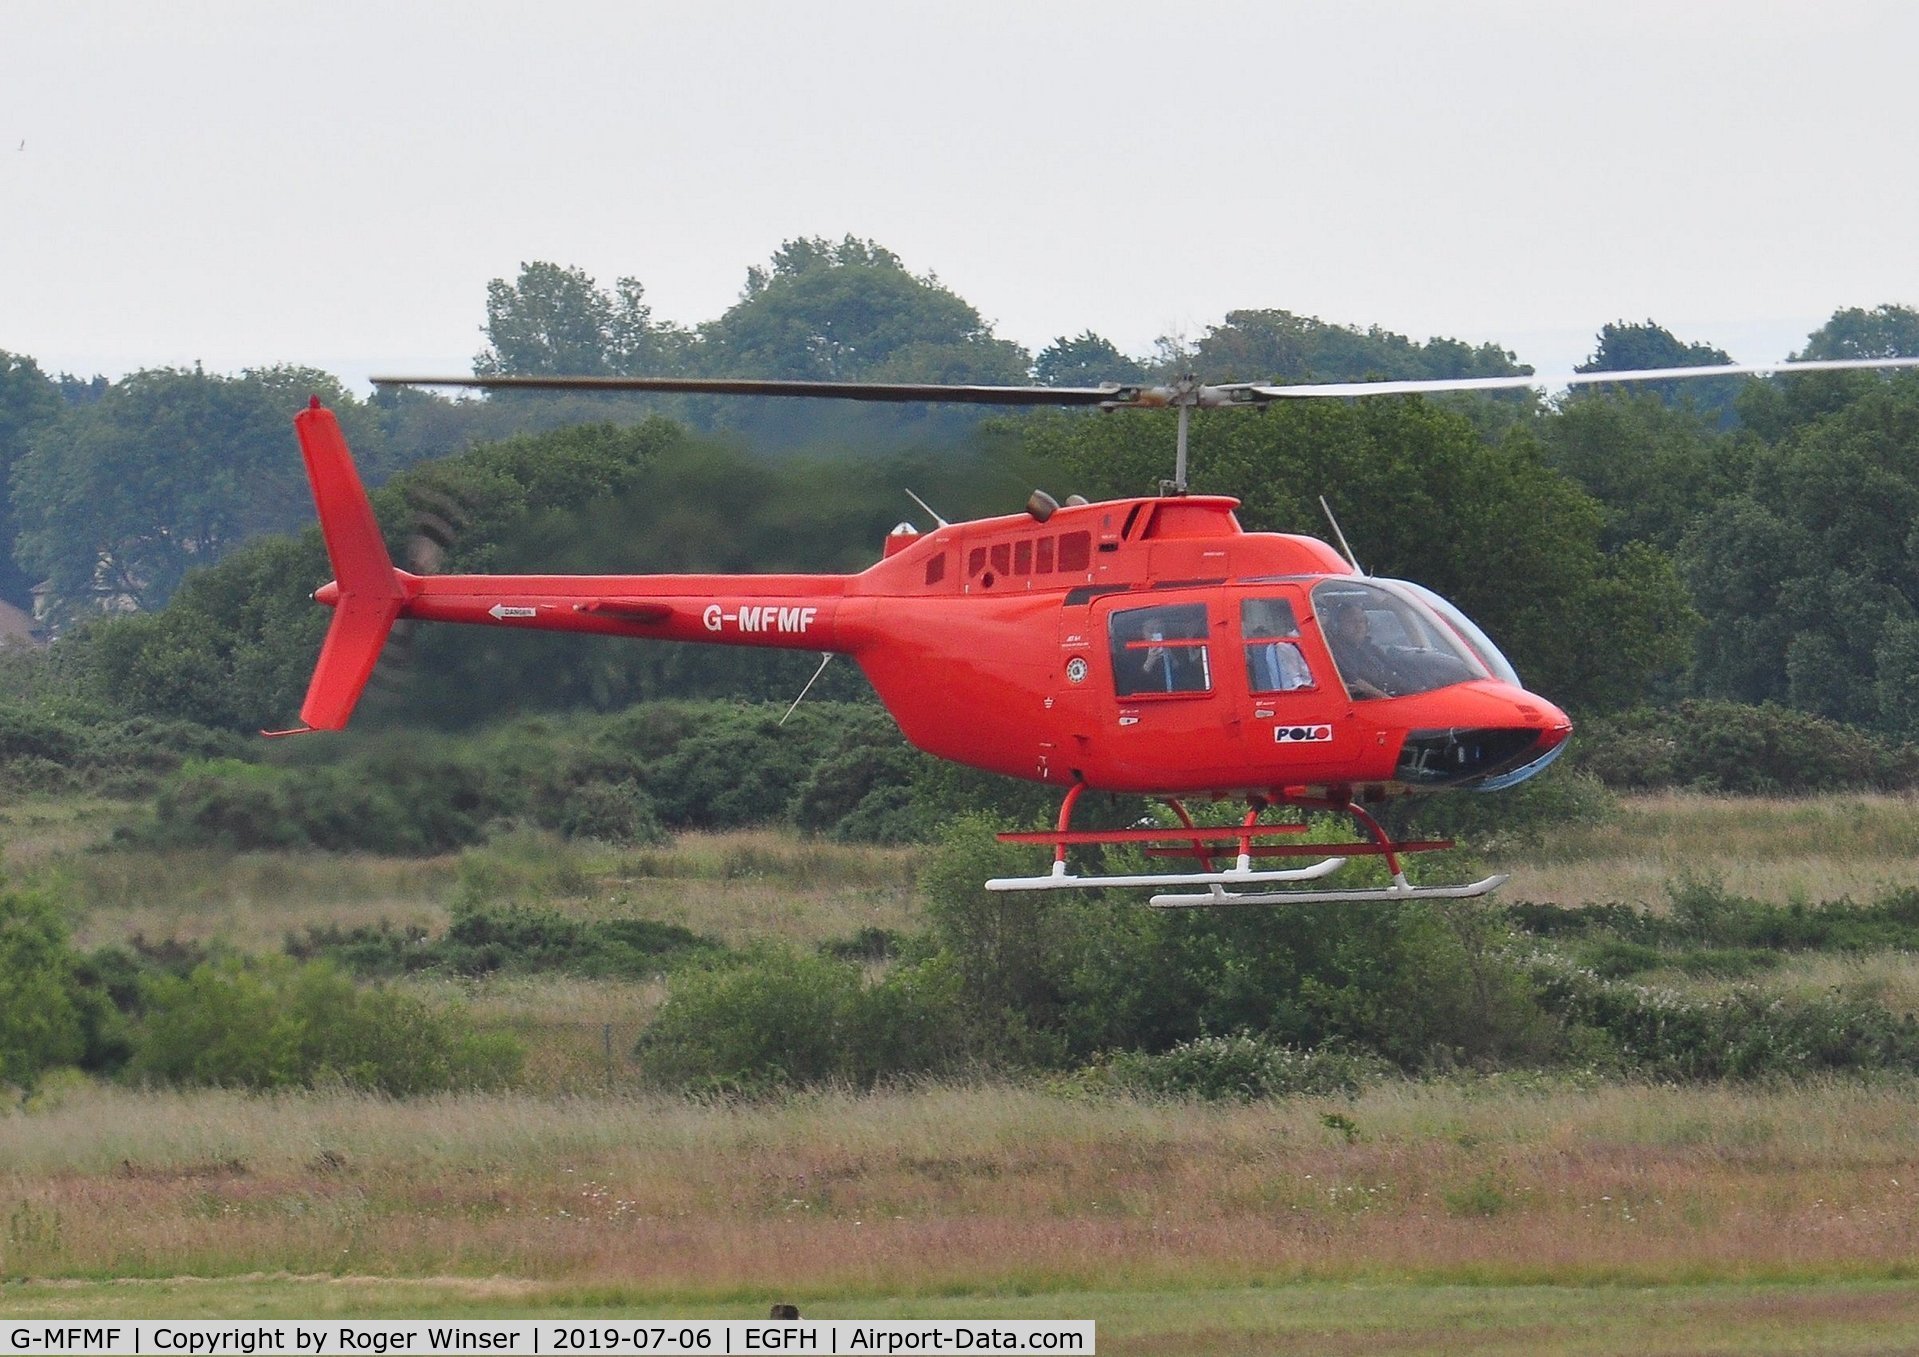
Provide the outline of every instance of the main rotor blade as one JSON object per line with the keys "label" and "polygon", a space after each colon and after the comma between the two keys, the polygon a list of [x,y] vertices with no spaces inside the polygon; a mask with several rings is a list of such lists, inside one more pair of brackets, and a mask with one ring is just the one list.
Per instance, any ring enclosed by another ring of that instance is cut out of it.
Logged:
{"label": "main rotor blade", "polygon": [[485,390],[618,391],[726,395],[804,397],[902,403],[963,403],[1020,406],[1066,406],[1139,403],[1147,393],[1138,387],[1107,386],[1086,388],[908,383],[604,376],[372,377],[373,385],[476,388]]}
{"label": "main rotor blade", "polygon": [[373,377],[374,385],[465,388],[492,391],[518,390],[664,393],[825,398],[868,402],[981,404],[1008,406],[1098,406],[1106,409],[1240,406],[1256,408],[1274,400],[1570,387],[1713,377],[1778,375],[1814,371],[1877,370],[1919,367],[1919,357],[1820,360],[1446,379],[1356,381],[1286,385],[1250,383],[1203,384],[1190,377],[1170,385],[1062,387],[675,377],[545,376]]}
{"label": "main rotor blade", "polygon": [[1919,357],[1788,361],[1765,364],[1730,364],[1650,369],[1450,379],[1316,383],[1280,386],[1235,383],[1230,389],[1245,390],[1258,400],[1502,390],[1528,388],[1550,389],[1559,387],[1728,376],[1754,376],[1821,371],[1893,369],[1919,367]]}

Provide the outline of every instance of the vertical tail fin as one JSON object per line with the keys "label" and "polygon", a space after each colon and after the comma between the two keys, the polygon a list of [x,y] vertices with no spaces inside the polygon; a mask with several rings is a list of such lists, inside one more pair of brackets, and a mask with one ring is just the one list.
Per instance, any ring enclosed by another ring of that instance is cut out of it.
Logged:
{"label": "vertical tail fin", "polygon": [[395,570],[336,418],[316,398],[296,417],[295,424],[336,582],[316,592],[316,599],[334,605],[335,611],[300,715],[310,729],[344,728],[377,661],[391,626],[409,598],[400,572]]}

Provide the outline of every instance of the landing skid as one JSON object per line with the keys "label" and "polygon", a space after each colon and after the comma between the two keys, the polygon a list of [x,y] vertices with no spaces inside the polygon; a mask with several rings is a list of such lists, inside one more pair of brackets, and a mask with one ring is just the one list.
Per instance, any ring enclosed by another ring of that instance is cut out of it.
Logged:
{"label": "landing skid", "polygon": [[1472,883],[1456,886],[1413,886],[1401,877],[1388,887],[1335,890],[1311,890],[1238,893],[1224,890],[1217,884],[1204,894],[1163,894],[1150,897],[1149,906],[1163,909],[1212,907],[1216,906],[1338,902],[1374,902],[1422,899],[1456,899],[1482,896],[1499,887],[1509,878],[1506,874],[1497,874]]}
{"label": "landing skid", "polygon": [[1346,857],[1331,857],[1305,868],[1259,871],[1246,868],[1219,872],[1138,874],[1134,875],[1080,876],[1068,874],[1065,862],[1056,862],[1053,873],[1046,876],[991,879],[984,884],[986,889],[996,891],[1036,891],[1114,887],[1167,887],[1206,884],[1215,886],[1315,880],[1328,875],[1346,864]]}
{"label": "landing skid", "polygon": [[[1156,908],[1200,908],[1220,906],[1474,898],[1491,892],[1507,880],[1505,874],[1451,886],[1415,886],[1406,879],[1400,855],[1451,848],[1451,840],[1394,842],[1371,815],[1351,801],[1289,799],[1279,804],[1349,812],[1369,837],[1363,842],[1335,844],[1271,844],[1271,836],[1304,833],[1305,823],[1259,824],[1259,816],[1272,802],[1256,796],[1239,826],[1198,827],[1177,799],[1166,800],[1184,827],[1077,832],[1070,828],[1071,813],[1084,786],[1078,783],[1066,793],[1055,830],[999,834],[1001,841],[1052,845],[1054,852],[1053,870],[1044,876],[996,878],[985,882],[985,889],[1003,892],[1119,888],[1206,888],[1203,892],[1155,894],[1147,903]],[[1143,845],[1150,856],[1196,858],[1201,871],[1082,875],[1069,870],[1067,848],[1075,844]],[[1319,888],[1267,890],[1242,888],[1320,881],[1343,867],[1351,856],[1383,856],[1393,880],[1385,887]],[[1254,857],[1317,857],[1321,860],[1296,868],[1255,870]],[[1216,871],[1213,860],[1231,855],[1234,866]]]}

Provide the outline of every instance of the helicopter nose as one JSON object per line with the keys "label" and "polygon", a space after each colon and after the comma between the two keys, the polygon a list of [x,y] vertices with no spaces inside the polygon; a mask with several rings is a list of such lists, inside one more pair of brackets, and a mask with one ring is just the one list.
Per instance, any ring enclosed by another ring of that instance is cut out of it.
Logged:
{"label": "helicopter nose", "polygon": [[1499,791],[1530,779],[1546,769],[1563,753],[1572,730],[1571,720],[1556,707],[1526,693],[1523,700],[1516,703],[1519,715],[1535,723],[1536,736],[1530,751],[1508,764],[1504,771],[1494,770],[1469,784],[1471,789],[1486,792]]}
{"label": "helicopter nose", "polygon": [[1515,710],[1521,721],[1538,732],[1539,744],[1535,747],[1541,752],[1558,748],[1571,735],[1572,723],[1569,717],[1552,703],[1523,690],[1517,690],[1514,704]]}
{"label": "helicopter nose", "polygon": [[1515,784],[1539,773],[1562,753],[1572,728],[1571,720],[1553,704],[1522,689],[1487,685],[1473,695],[1468,705],[1454,709],[1464,719],[1459,725],[1409,730],[1401,747],[1395,775],[1397,781],[1418,786],[1468,786],[1488,790]]}

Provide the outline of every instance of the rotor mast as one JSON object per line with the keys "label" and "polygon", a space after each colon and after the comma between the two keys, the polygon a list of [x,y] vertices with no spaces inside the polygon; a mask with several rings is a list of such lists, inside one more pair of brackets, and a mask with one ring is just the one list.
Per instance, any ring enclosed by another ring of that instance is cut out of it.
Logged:
{"label": "rotor mast", "polygon": [[1169,402],[1176,407],[1177,419],[1175,472],[1172,481],[1161,481],[1161,494],[1182,495],[1188,493],[1188,447],[1191,412],[1201,399],[1202,385],[1196,376],[1188,374],[1168,388]]}

